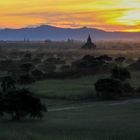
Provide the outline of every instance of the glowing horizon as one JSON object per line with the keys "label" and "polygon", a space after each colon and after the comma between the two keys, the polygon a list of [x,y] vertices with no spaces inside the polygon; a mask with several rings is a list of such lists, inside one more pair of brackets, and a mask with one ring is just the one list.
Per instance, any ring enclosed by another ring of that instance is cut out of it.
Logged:
{"label": "glowing horizon", "polygon": [[0,28],[21,28],[29,26],[36,26],[44,24],[60,27],[76,28],[83,27],[83,26],[101,29],[108,31],[117,31],[136,32],[140,31],[140,0],[114,0],[110,1],[106,0],[70,0],[58,0],[54,1],[50,0],[30,0],[26,1],[20,0],[8,0],[4,1],[0,1],[0,7],[1,11],[0,16]]}

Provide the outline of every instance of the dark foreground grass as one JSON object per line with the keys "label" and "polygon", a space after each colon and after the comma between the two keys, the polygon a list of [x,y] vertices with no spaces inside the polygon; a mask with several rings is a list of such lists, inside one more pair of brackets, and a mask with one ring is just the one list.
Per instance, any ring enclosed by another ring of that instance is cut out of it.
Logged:
{"label": "dark foreground grass", "polygon": [[110,102],[103,102],[89,103],[89,106],[82,105],[78,108],[73,109],[69,110],[56,110],[48,109],[50,110],[42,121],[29,121],[15,122],[1,121],[0,128],[0,139],[3,140],[139,140],[140,138],[140,102],[133,101],[129,103],[123,104],[117,104]]}

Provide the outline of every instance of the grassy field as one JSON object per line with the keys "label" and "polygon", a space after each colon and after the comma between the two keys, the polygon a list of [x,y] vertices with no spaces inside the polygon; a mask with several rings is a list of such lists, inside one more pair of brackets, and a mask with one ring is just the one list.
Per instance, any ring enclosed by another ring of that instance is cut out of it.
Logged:
{"label": "grassy field", "polygon": [[[32,91],[33,91],[37,94],[44,97],[54,98],[65,99],[72,99],[70,100],[78,99],[82,99],[90,97],[94,97],[95,95],[94,84],[98,79],[108,77],[108,75],[97,75],[95,76],[89,76],[83,77],[76,79],[57,80],[46,80],[37,82],[31,86]],[[130,81],[127,82],[129,82],[136,88],[140,86],[140,75],[139,71],[137,72],[132,72],[132,77]]]}
{"label": "grassy field", "polygon": [[32,91],[33,91],[39,95],[51,98],[55,98],[70,99],[82,99],[90,97],[95,96],[94,85],[94,83],[98,80],[96,79],[102,78],[108,76],[106,75],[100,75],[96,76],[88,76],[74,79],[58,80],[46,80],[38,82],[37,82],[31,86]]}
{"label": "grassy field", "polygon": [[[137,101],[133,100],[128,102],[123,101],[119,103],[113,102],[99,102],[84,104],[70,105],[67,110],[63,110],[63,106],[59,109],[55,107],[51,107],[45,117],[42,121],[31,121],[16,122],[2,121],[0,127],[0,139],[5,140],[139,140],[140,138],[140,118],[139,120],[140,114],[140,101],[136,100]],[[70,108],[75,107],[76,108]]]}

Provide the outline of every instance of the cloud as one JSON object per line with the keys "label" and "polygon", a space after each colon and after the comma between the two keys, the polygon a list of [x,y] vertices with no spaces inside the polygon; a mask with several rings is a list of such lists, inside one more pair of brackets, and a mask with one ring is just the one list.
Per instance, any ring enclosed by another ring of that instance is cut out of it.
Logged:
{"label": "cloud", "polygon": [[110,1],[106,0],[85,0],[54,0],[56,1],[48,0],[24,0],[26,1],[20,0],[6,0],[8,1],[4,1],[0,2],[1,14],[0,12],[1,19],[0,26],[9,27],[22,27],[30,25],[46,24],[51,24],[56,26],[65,27],[78,27],[85,26],[101,28],[102,29],[114,31],[115,30],[125,30],[129,29],[137,30],[137,29],[140,24],[139,20],[140,18],[140,0],[114,0]]}

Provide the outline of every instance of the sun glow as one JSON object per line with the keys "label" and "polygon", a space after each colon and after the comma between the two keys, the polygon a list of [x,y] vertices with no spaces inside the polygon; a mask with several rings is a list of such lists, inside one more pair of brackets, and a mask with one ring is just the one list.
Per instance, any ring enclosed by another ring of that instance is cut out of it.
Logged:
{"label": "sun glow", "polygon": [[133,11],[128,11],[121,17],[117,19],[117,22],[122,24],[123,25],[130,25],[135,26],[140,24],[140,17],[139,13],[140,15],[140,10],[131,10]]}
{"label": "sun glow", "polygon": [[140,31],[140,0],[114,0],[110,1],[106,0],[70,0],[53,0],[55,1],[49,0],[30,0],[26,1],[20,0],[8,0],[4,1],[0,1],[0,10],[1,8],[0,17],[0,28],[19,28],[29,26],[34,26],[42,24],[47,24],[62,27],[72,27],[72,28],[85,26],[90,27],[92,27],[102,29],[109,31],[129,31],[127,32],[136,31]]}

